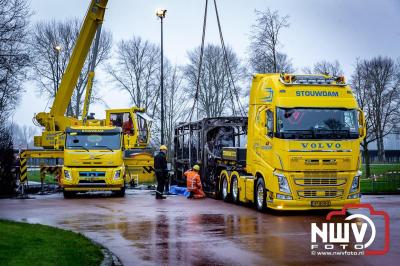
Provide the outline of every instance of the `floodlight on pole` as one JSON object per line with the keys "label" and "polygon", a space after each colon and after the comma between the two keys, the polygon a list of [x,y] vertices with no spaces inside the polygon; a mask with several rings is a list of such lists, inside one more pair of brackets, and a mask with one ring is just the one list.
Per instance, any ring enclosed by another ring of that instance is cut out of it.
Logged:
{"label": "floodlight on pole", "polygon": [[163,20],[165,17],[167,10],[163,9],[157,9],[156,11],[156,15],[159,19],[160,17],[161,25],[161,73],[161,79],[160,77],[161,83],[161,131],[160,141],[162,145],[165,144],[164,139],[164,81],[163,56]]}
{"label": "floodlight on pole", "polygon": [[57,83],[55,90],[56,88],[56,93],[58,90],[60,76],[59,73],[59,55],[61,51],[62,48],[61,45],[57,44],[56,43],[53,47],[54,50],[56,54],[56,85]]}
{"label": "floodlight on pole", "polygon": [[156,12],[156,16],[162,19],[165,18],[167,10],[163,9],[157,9]]}
{"label": "floodlight on pole", "polygon": [[54,45],[54,49],[58,52],[62,51],[61,50],[61,46],[59,45]]}

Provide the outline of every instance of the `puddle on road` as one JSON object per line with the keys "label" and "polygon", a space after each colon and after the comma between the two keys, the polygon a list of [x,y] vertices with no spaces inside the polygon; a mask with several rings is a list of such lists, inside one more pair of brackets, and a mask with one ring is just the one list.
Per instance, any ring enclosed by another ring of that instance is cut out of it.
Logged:
{"label": "puddle on road", "polygon": [[[104,201],[100,199],[75,199],[66,201],[57,201],[56,204],[63,207],[51,208],[52,214],[45,216],[51,205],[43,209],[44,215],[37,212],[25,213],[26,221],[43,223],[50,221],[58,226],[83,233],[107,246],[129,264],[211,264],[215,265],[224,264],[285,264],[289,262],[294,265],[302,265],[317,262],[317,258],[310,258],[310,228],[312,222],[320,223],[325,222],[326,213],[270,213],[262,214],[252,210],[219,203],[210,208],[196,202],[190,204],[186,202],[180,203],[159,204],[146,201],[135,204],[128,202],[130,206],[124,207],[119,206],[119,199],[108,199]],[[338,258],[334,262],[340,262]]]}
{"label": "puddle on road", "polygon": [[95,234],[111,246],[123,246],[130,257],[145,264],[149,262],[157,264],[177,264],[181,263],[190,264],[262,264],[266,261],[273,263],[282,263],[292,256],[300,259],[293,264],[303,264],[302,258],[309,255],[310,235],[310,227],[312,222],[325,222],[325,215],[293,215],[281,216],[257,213],[243,214],[196,214],[192,212],[166,212],[156,211],[147,213],[123,215],[114,212],[94,213],[81,213],[77,215],[73,215],[64,220],[57,222],[63,227],[70,228],[77,231]]}
{"label": "puddle on road", "polygon": [[[181,216],[172,216],[161,213],[154,218],[120,223],[117,227],[124,238],[130,242],[132,247],[137,250],[137,255],[144,261],[150,261],[160,263],[168,263],[183,262],[192,264],[201,263],[209,259],[210,263],[222,264],[231,263],[236,264],[261,263],[267,257],[284,257],[289,255],[288,250],[297,250],[300,241],[309,244],[309,229],[310,223],[301,223],[299,233],[298,221],[303,219],[299,217],[277,217],[258,214],[250,216],[239,215],[204,214]],[[201,257],[201,262],[195,259]],[[294,227],[291,223],[297,223]]]}

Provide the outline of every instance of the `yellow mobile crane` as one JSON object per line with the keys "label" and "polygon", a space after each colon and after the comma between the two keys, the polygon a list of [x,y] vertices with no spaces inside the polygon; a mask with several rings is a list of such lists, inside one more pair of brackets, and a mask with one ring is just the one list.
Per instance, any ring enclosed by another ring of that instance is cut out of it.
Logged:
{"label": "yellow mobile crane", "polygon": [[[27,158],[64,158],[64,163],[60,176],[60,184],[63,188],[64,196],[69,197],[79,191],[105,190],[114,191],[123,196],[125,192],[125,184],[127,176],[127,169],[136,174],[136,178],[152,179],[154,173],[152,156],[144,150],[148,145],[150,137],[149,132],[151,120],[146,114],[143,108],[134,107],[125,109],[114,109],[106,110],[106,120],[96,120],[88,115],[89,102],[94,74],[94,69],[102,24],[108,0],[92,0],[89,7],[67,67],[58,89],[50,112],[42,112],[37,114],[35,119],[44,129],[41,135],[34,137],[35,146],[44,148],[44,150],[28,150],[21,153],[21,174],[20,181],[23,185],[27,178],[27,169],[26,162]],[[93,59],[91,63],[86,92],[83,114],[81,119],[64,115],[66,111],[93,40],[96,36],[93,48]]]}

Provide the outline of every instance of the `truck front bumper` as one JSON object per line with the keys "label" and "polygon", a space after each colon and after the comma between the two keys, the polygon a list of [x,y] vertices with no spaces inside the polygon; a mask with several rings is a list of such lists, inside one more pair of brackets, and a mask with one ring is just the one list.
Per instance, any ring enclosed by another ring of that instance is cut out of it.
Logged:
{"label": "truck front bumper", "polygon": [[85,168],[63,167],[60,182],[61,187],[66,191],[112,191],[121,190],[125,185],[125,178],[124,167],[96,168]]}
{"label": "truck front bumper", "polygon": [[[311,201],[309,200],[284,200],[274,199],[271,201],[267,201],[267,207],[276,210],[333,210],[338,210],[342,209],[345,204],[356,204],[360,203],[360,197],[355,199],[339,199],[341,200],[333,199],[316,199]],[[312,202],[325,202],[329,201],[331,205],[327,206],[312,206]]]}
{"label": "truck front bumper", "polygon": [[93,191],[117,191],[121,190],[122,186],[121,185],[115,186],[84,186],[86,187],[80,186],[74,186],[64,185],[63,188],[66,191],[78,191],[82,192]]}

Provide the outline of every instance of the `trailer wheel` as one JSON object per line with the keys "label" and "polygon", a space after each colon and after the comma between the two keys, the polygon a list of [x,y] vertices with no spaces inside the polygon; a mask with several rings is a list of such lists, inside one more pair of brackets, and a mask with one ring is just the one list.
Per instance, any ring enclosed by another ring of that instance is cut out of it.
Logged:
{"label": "trailer wheel", "polygon": [[258,211],[263,212],[265,212],[267,208],[266,203],[266,191],[264,182],[263,178],[259,178],[257,181],[256,189],[255,194],[255,200],[256,206]]}
{"label": "trailer wheel", "polygon": [[222,198],[225,202],[229,202],[230,200],[230,193],[228,191],[228,181],[226,176],[224,175],[222,175],[223,180],[222,181]]}
{"label": "trailer wheel", "polygon": [[237,176],[233,175],[232,178],[231,190],[232,194],[232,201],[237,204],[238,202],[239,204],[239,193],[238,180]]}

